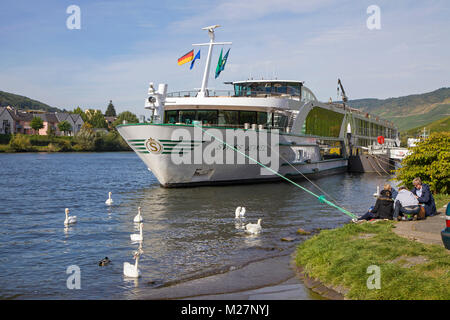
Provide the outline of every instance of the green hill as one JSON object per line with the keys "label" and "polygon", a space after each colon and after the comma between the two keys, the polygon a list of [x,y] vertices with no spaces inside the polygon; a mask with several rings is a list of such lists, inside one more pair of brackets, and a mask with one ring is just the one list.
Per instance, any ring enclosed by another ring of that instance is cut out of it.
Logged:
{"label": "green hill", "polygon": [[0,91],[0,107],[4,107],[9,106],[13,107],[17,109],[28,110],[41,110],[49,112],[61,112],[59,108],[52,107],[39,101],[31,99],[27,97],[14,94],[2,91]]}
{"label": "green hill", "polygon": [[431,92],[422,94],[418,94],[395,98],[381,99],[359,99],[351,100],[347,103],[352,107],[371,113],[392,121],[396,124],[401,131],[403,131],[425,125],[431,122],[439,120],[450,115],[450,88],[442,88]]}
{"label": "green hill", "polygon": [[412,129],[410,129],[404,132],[405,135],[410,136],[414,136],[423,132],[423,128],[425,127],[427,132],[442,132],[446,131],[450,132],[450,116],[446,117],[438,120]]}

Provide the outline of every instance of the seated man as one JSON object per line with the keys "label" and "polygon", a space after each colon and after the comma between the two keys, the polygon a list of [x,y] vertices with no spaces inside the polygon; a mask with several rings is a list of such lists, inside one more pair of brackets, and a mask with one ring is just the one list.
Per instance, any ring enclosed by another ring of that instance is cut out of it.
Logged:
{"label": "seated man", "polygon": [[[417,214],[420,212],[420,208],[419,203],[417,199],[413,193],[406,189],[407,188],[403,186],[399,188],[398,194],[394,201],[394,212],[393,219],[401,220],[401,215],[408,215],[412,216]],[[403,220],[406,220],[405,216]]]}
{"label": "seated man", "polygon": [[383,219],[387,219],[392,220],[393,218],[393,201],[391,197],[391,192],[388,190],[382,190],[379,197],[377,198],[375,206],[368,211],[368,212],[358,219],[359,220]]}
{"label": "seated man", "polygon": [[384,190],[387,190],[391,192],[391,198],[394,199],[397,197],[398,193],[391,185],[386,183],[384,186]]}
{"label": "seated man", "polygon": [[428,185],[422,183],[421,179],[418,177],[413,180],[413,183],[414,187],[411,191],[415,196],[419,203],[424,205],[425,209],[425,215],[428,216],[432,216],[436,214],[436,207],[434,199],[430,189]]}

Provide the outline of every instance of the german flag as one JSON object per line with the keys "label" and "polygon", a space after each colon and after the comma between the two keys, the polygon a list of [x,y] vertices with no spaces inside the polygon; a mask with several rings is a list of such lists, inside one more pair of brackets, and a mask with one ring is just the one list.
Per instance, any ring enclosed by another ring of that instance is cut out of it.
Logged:
{"label": "german flag", "polygon": [[194,50],[192,50],[180,58],[178,60],[178,65],[182,65],[193,60],[194,56]]}

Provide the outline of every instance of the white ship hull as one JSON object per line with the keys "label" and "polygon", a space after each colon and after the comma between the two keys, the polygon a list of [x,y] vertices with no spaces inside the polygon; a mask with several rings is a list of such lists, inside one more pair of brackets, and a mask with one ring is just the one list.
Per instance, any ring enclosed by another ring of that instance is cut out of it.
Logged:
{"label": "white ship hull", "polygon": [[[191,163],[175,164],[172,157],[177,141],[173,136],[174,131],[181,127],[190,132],[194,138],[194,126],[150,124],[132,124],[118,126],[118,130],[121,135],[155,176],[163,187],[179,187],[186,186],[249,183],[280,180],[280,177],[267,171],[263,172],[261,166],[250,160],[246,159],[245,163],[237,164],[216,163],[212,164],[198,163]],[[279,149],[276,155],[283,155],[277,159],[279,165],[276,171],[290,178],[299,178],[314,176],[327,175],[347,170],[347,159],[341,158],[320,160],[319,149],[314,138],[284,134],[279,136]],[[308,150],[308,161],[296,161],[296,151],[300,149]],[[213,139],[194,140],[197,147],[205,148],[215,140]],[[237,129],[238,134],[245,134],[245,130]],[[225,137],[225,129],[217,129],[223,132]]]}

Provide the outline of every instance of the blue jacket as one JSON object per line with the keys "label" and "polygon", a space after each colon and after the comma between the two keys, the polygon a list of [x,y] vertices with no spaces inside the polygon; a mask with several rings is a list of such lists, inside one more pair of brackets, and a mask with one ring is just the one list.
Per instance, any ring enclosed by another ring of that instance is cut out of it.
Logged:
{"label": "blue jacket", "polygon": [[[428,216],[436,214],[436,207],[434,199],[430,189],[428,185],[426,184],[422,184],[422,193],[420,197],[418,199],[419,203],[424,204],[425,209],[426,213],[426,216]],[[415,195],[416,195],[417,189],[415,187],[410,191]]]}

